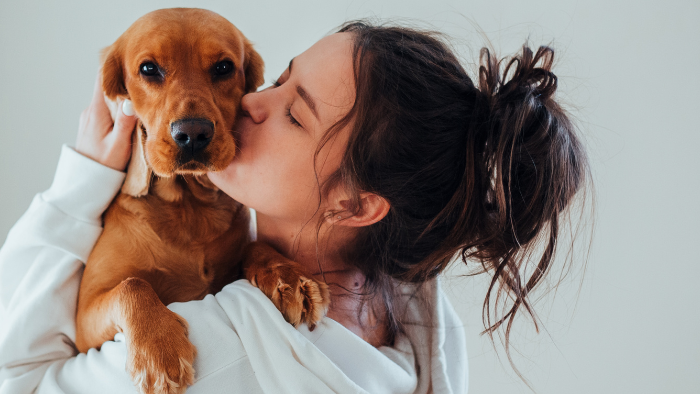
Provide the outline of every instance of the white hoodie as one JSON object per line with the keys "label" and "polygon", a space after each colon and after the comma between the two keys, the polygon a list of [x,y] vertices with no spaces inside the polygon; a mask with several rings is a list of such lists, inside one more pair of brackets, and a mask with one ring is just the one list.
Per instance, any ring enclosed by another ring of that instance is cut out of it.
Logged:
{"label": "white hoodie", "polygon": [[[244,279],[227,286],[219,293],[198,301],[170,304],[169,308],[189,322],[189,339],[197,348],[195,383],[187,389],[187,393],[397,393],[466,393],[468,380],[466,346],[462,324],[440,288],[439,281],[431,281],[428,299],[417,299],[411,285],[401,285],[406,314],[405,334],[399,335],[393,347],[374,348],[338,323],[326,317],[312,333],[304,325],[297,329],[288,324],[267,297]],[[74,346],[76,301],[84,264],[102,230],[100,217],[118,191],[126,174],[101,165],[64,146],[53,184],[49,190],[36,196],[28,210],[11,230],[0,252],[0,394],[45,393],[128,393],[137,391],[125,370],[126,348],[123,334],[118,334],[98,350],[92,349],[86,354],[78,354]]]}

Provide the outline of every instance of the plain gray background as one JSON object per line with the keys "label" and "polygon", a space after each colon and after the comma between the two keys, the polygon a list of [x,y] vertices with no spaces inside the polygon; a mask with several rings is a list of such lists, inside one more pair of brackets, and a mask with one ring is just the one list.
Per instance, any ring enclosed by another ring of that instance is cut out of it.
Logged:
{"label": "plain gray background", "polygon": [[[700,131],[696,120],[700,111],[698,66],[700,59],[700,2],[693,0],[653,1],[573,0],[375,1],[108,1],[0,1],[0,241],[26,208],[34,194],[49,187],[62,143],[74,143],[80,111],[89,104],[100,49],[110,44],[138,17],[156,8],[186,6],[212,9],[232,21],[253,41],[266,62],[266,82],[276,78],[291,59],[342,22],[361,17],[392,18],[441,30],[449,35],[470,69],[484,41],[477,24],[502,54],[513,54],[527,38],[532,45],[551,44],[558,51],[555,72],[560,78],[559,98],[576,118],[590,150],[597,196],[596,229],[583,282],[580,256],[556,294],[546,295],[536,307],[544,330],[537,336],[526,318],[518,320],[514,329],[515,361],[538,393],[698,393],[700,385],[700,315],[697,306],[700,295],[700,260],[697,255],[699,211],[697,203]],[[449,279],[445,285],[466,326],[470,359],[470,393],[524,393],[529,391],[508,365],[501,348],[479,334],[486,277]],[[452,274],[465,273],[459,267]]]}

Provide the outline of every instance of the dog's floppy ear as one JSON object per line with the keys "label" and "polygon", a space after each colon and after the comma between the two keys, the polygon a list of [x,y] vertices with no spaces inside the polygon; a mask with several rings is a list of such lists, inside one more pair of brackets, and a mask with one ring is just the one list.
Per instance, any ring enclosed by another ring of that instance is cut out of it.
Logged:
{"label": "dog's floppy ear", "polygon": [[123,64],[122,44],[120,39],[102,51],[102,83],[105,96],[112,100],[119,98],[128,98],[128,93],[125,84],[125,80]]}
{"label": "dog's floppy ear", "polygon": [[[132,152],[130,161],[127,170],[127,175],[124,183],[120,192],[136,197],[138,197],[148,194],[152,173],[146,161],[144,145],[145,137],[142,130],[140,121],[138,121],[134,132],[132,136]],[[104,49],[102,53],[102,84],[107,103],[108,101],[116,101],[121,106],[122,100],[117,99],[129,98],[128,92],[125,85],[125,81],[123,63],[123,46],[121,40],[117,40],[114,44]],[[113,119],[116,117],[116,111],[111,111]]]}
{"label": "dog's floppy ear", "polygon": [[122,193],[130,195],[133,197],[140,197],[148,194],[150,184],[153,174],[146,161],[144,144],[145,140],[145,136],[141,127],[140,121],[138,121],[132,139],[132,152],[130,161],[127,170],[126,178],[121,190]]}
{"label": "dog's floppy ear", "polygon": [[264,81],[264,63],[261,57],[253,48],[252,44],[246,40],[245,43],[245,59],[244,63],[245,77],[245,93],[254,92]]}

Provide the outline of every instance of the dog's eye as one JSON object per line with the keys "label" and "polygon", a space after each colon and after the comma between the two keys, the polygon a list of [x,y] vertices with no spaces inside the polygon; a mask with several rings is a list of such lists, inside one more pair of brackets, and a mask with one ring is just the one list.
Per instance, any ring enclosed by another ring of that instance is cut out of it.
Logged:
{"label": "dog's eye", "polygon": [[154,76],[159,74],[159,71],[158,66],[151,62],[147,62],[140,65],[140,72],[142,75],[149,76]]}
{"label": "dog's eye", "polygon": [[234,71],[234,66],[233,62],[226,60],[216,63],[214,67],[215,74],[218,76],[223,76],[229,74]]}

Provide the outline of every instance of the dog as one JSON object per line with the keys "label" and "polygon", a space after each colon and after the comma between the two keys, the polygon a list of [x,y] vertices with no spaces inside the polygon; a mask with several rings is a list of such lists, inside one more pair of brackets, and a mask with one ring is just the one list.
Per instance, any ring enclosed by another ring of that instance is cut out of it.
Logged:
{"label": "dog", "polygon": [[80,288],[76,321],[76,347],[81,352],[96,348],[119,332],[125,333],[128,349],[127,370],[142,393],[180,393],[193,383],[194,373],[192,366],[196,350],[187,337],[187,322],[164,306],[170,303],[201,299],[220,290],[227,284],[244,276],[266,293],[291,324],[308,323],[311,327],[324,316],[330,301],[327,285],[308,278],[300,265],[283,257],[267,245],[249,241],[249,210],[217,189],[206,176],[206,172],[224,169],[236,154],[236,143],[233,130],[242,96],[263,84],[263,61],[252,45],[234,25],[216,13],[207,10],[178,8],[154,11],[140,18],[102,54],[102,81],[105,97],[110,101],[130,99],[139,119],[133,137],[133,150],[124,185],[103,216],[104,230],[87,261]]}

